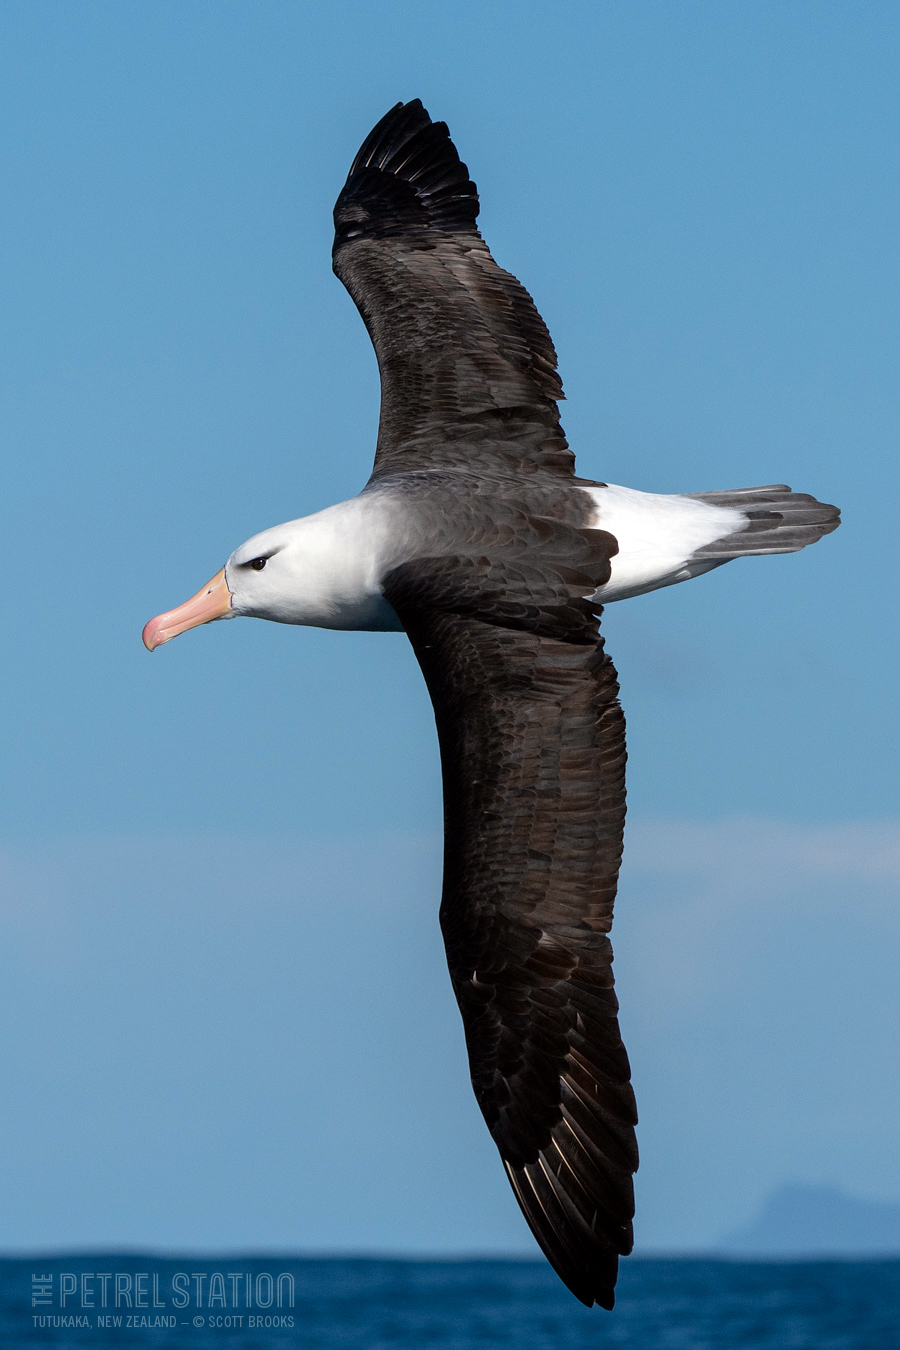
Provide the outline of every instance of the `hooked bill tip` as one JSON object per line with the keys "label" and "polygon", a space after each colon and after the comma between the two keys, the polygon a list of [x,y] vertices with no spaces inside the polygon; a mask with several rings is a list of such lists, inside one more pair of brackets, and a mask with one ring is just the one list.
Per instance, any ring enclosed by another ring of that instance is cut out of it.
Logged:
{"label": "hooked bill tip", "polygon": [[191,628],[231,615],[231,593],[228,587],[224,567],[195,595],[183,604],[152,619],[142,630],[142,640],[145,647],[150,651]]}
{"label": "hooked bill tip", "polygon": [[142,631],[142,643],[149,652],[153,652],[155,648],[167,641],[170,636],[160,624],[160,615],[146,623]]}

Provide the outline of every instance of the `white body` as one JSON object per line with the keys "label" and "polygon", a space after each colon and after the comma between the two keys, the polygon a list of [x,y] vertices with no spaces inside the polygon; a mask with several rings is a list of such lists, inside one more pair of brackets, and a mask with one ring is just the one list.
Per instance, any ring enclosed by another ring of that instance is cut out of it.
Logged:
{"label": "white body", "polygon": [[[402,530],[390,496],[369,492],[302,519],[268,529],[247,541],[230,557],[225,569],[233,616],[247,615],[288,623],[347,630],[402,631],[402,625],[382,593],[383,577],[407,555]],[[690,561],[693,551],[744,527],[748,520],[741,510],[714,506],[684,496],[652,494],[613,485],[584,489],[596,504],[594,527],[609,531],[618,539],[619,551],[613,559],[611,580],[598,590],[594,598],[605,604],[686,580],[719,565],[717,561]],[[252,570],[252,559],[266,558],[262,570]]]}
{"label": "white body", "polygon": [[613,534],[619,542],[619,553],[611,560],[611,580],[597,590],[594,598],[605,604],[637,595],[692,578],[721,564],[719,560],[689,561],[695,550],[744,528],[748,519],[740,509],[715,506],[686,496],[653,494],[611,484],[586,490],[598,507],[592,524]]}

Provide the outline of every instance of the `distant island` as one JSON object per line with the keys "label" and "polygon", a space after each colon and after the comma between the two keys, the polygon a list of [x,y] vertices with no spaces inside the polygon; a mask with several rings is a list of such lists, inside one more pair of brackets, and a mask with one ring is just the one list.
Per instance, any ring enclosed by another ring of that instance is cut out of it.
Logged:
{"label": "distant island", "polygon": [[836,1187],[793,1184],[783,1186],[771,1194],[751,1222],[724,1235],[717,1244],[717,1251],[730,1256],[791,1257],[824,1255],[845,1256],[900,1255],[900,1204],[872,1201],[849,1195]]}

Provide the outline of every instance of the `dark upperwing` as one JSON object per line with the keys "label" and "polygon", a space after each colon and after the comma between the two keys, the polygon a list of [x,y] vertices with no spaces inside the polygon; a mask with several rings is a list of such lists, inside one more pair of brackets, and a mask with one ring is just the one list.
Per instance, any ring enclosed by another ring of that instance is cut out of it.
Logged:
{"label": "dark upperwing", "polygon": [[560,426],[557,401],[563,397],[553,342],[528,293],[513,276],[497,266],[477,230],[478,195],[442,121],[434,124],[418,99],[392,109],[370,133],[356,157],[335,207],[334,269],[356,303],[375,347],[381,379],[382,401],[374,474],[457,467],[532,474],[541,470],[572,481],[575,460]]}
{"label": "dark upperwing", "polygon": [[632,1250],[633,1174],[637,1167],[636,1114],[628,1060],[619,1032],[609,937],[621,854],[625,804],[625,731],[615,671],[601,645],[566,643],[422,606],[396,582],[386,593],[402,619],[424,673],[435,711],[442,759],[445,825],[444,884],[440,916],[450,971],[464,1023],[473,1088],[521,1208],[545,1255],[568,1287],[582,1302],[612,1308],[619,1256]]}

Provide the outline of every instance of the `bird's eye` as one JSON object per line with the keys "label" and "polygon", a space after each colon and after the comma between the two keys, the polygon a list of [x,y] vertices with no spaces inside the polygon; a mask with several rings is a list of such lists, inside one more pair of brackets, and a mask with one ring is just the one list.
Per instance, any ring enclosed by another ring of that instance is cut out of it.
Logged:
{"label": "bird's eye", "polygon": [[258,557],[251,560],[249,564],[252,569],[259,572],[265,568],[267,561],[267,557]]}

